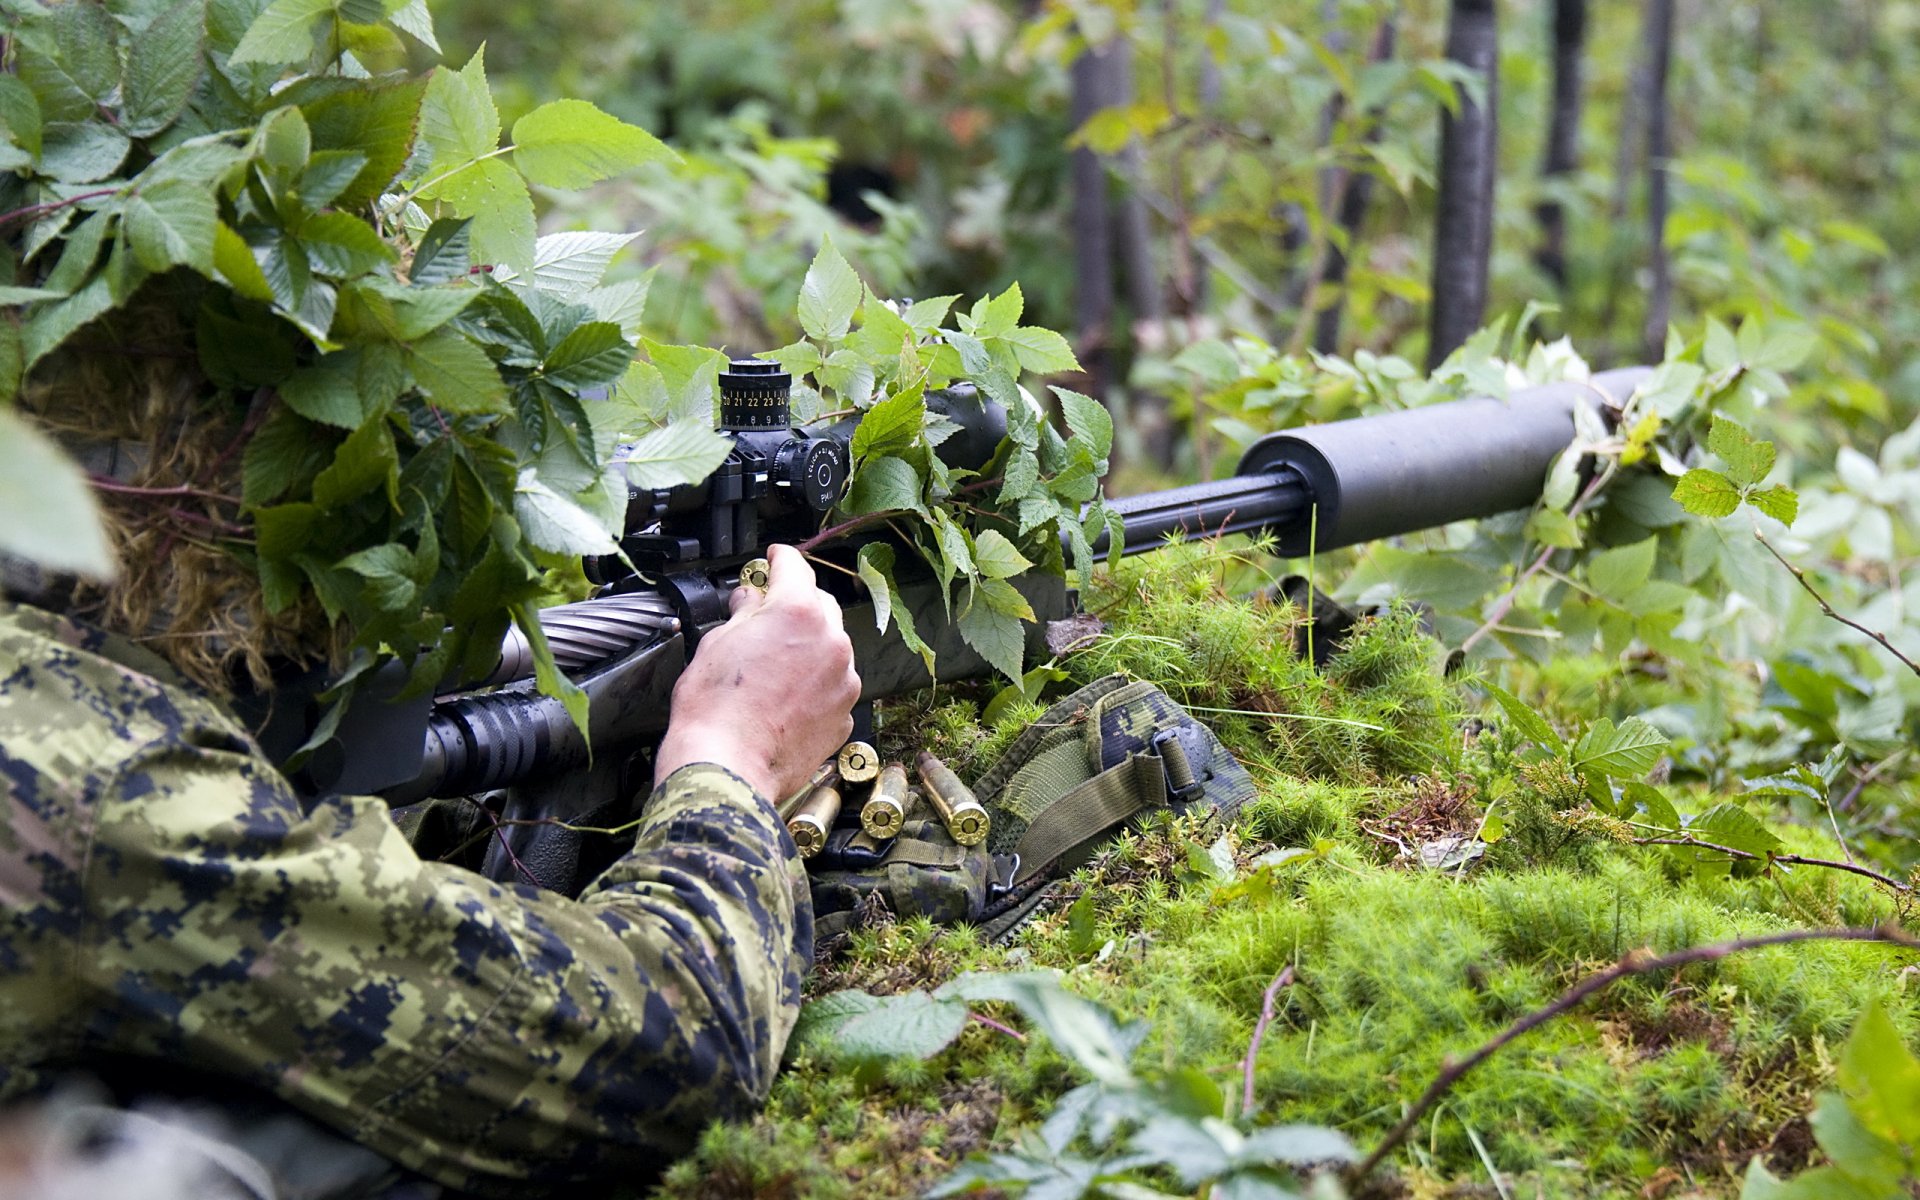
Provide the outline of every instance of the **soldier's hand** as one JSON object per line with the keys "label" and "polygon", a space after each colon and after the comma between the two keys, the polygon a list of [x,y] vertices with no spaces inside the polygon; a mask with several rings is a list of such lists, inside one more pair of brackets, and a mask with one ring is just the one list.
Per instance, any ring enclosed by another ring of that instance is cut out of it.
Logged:
{"label": "soldier's hand", "polygon": [[852,732],[851,710],[861,691],[839,606],[817,587],[813,570],[801,554],[790,546],[773,546],[769,554],[771,576],[765,593],[745,586],[733,592],[731,619],[702,638],[697,652],[674,689],[669,726],[656,760],[656,782],[689,762],[713,762],[738,773],[775,804],[799,788],[817,766],[835,753]]}

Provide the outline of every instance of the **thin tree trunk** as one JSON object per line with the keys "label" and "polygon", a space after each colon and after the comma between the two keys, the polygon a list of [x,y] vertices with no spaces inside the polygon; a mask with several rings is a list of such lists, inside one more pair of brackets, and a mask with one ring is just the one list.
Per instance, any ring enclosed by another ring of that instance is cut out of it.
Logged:
{"label": "thin tree trunk", "polygon": [[[1322,285],[1338,289],[1334,299],[1315,313],[1313,348],[1320,353],[1330,354],[1337,351],[1345,300],[1345,291],[1350,259],[1357,247],[1360,232],[1370,205],[1375,179],[1371,173],[1341,168],[1330,192],[1338,197],[1336,219],[1344,235],[1345,250],[1339,242],[1330,241]],[[1378,63],[1389,60],[1394,52],[1396,29],[1394,18],[1389,15],[1377,28],[1369,52],[1369,62]],[[1366,144],[1377,144],[1381,135],[1380,112],[1370,112],[1371,125],[1365,137]]]}
{"label": "thin tree trunk", "polygon": [[1446,56],[1484,78],[1484,103],[1476,102],[1459,88],[1459,111],[1442,113],[1428,368],[1436,368],[1483,323],[1487,301],[1497,150],[1498,65],[1497,22],[1494,0],[1451,0]]}
{"label": "thin tree trunk", "polygon": [[[1223,95],[1223,82],[1218,57],[1214,48],[1215,36],[1225,12],[1225,0],[1207,0],[1199,46],[1198,111],[1203,120],[1210,120],[1219,111]],[[1181,289],[1185,316],[1192,318],[1206,313],[1210,298],[1210,271],[1198,261],[1191,245],[1192,235],[1190,222],[1180,232],[1189,272]],[[1207,208],[1217,192],[1217,178],[1210,177],[1193,200],[1192,211],[1201,211]]]}
{"label": "thin tree trunk", "polygon": [[1647,116],[1648,219],[1652,276],[1643,341],[1650,361],[1657,361],[1662,355],[1671,313],[1672,285],[1670,261],[1664,237],[1668,211],[1668,173],[1670,152],[1670,108],[1667,95],[1673,33],[1675,0],[1649,0],[1646,18],[1648,77]]}
{"label": "thin tree trunk", "polygon": [[[1578,139],[1582,105],[1582,57],[1587,21],[1587,0],[1555,0],[1553,15],[1553,88],[1548,134],[1543,157],[1542,178],[1549,182],[1572,174],[1578,165]],[[1549,197],[1540,201],[1535,210],[1541,229],[1541,242],[1535,261],[1564,296],[1568,287],[1565,207],[1559,200]]]}
{"label": "thin tree trunk", "polygon": [[[1103,397],[1108,384],[1108,341],[1114,303],[1115,285],[1112,267],[1112,237],[1106,168],[1092,149],[1082,145],[1071,152],[1072,220],[1075,273],[1076,350],[1088,377],[1088,389],[1095,397]],[[1070,72],[1071,119],[1076,130],[1105,106],[1105,53],[1091,46],[1073,61]]]}

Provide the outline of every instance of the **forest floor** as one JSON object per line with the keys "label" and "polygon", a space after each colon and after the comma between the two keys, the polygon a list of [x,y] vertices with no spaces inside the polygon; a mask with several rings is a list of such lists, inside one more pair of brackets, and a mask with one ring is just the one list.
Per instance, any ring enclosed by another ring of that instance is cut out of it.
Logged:
{"label": "forest floor", "polygon": [[[1066,988],[1147,1029],[1134,1063],[1212,1081],[1232,1123],[1324,1125],[1370,1151],[1443,1069],[1583,978],[1642,948],[1658,952],[1802,927],[1863,926],[1909,917],[1896,890],[1845,870],[1698,868],[1695,851],[1631,844],[1621,822],[1597,813],[1569,773],[1528,745],[1502,710],[1478,700],[1474,680],[1442,677],[1442,650],[1405,611],[1366,621],[1319,672],[1293,653],[1304,615],[1285,604],[1228,599],[1219,565],[1198,552],[1147,556],[1091,599],[1107,633],[1059,662],[1068,687],[1117,671],[1156,681],[1207,719],[1253,774],[1261,794],[1232,820],[1165,817],[1122,839],[1065,882],[1034,918],[997,945],[970,930],[904,920],[860,929],[816,965],[810,996],[854,987],[879,996],[934,987],[964,972],[1058,969]],[[1818,1158],[1807,1118],[1856,1019],[1877,999],[1909,1037],[1920,1015],[1911,983],[1920,954],[1881,944],[1809,941],[1626,979],[1519,1037],[1453,1086],[1359,1194],[1412,1196],[1732,1196],[1755,1155],[1783,1174]],[[921,1195],[975,1152],[1013,1148],[1085,1076],[1011,1012],[992,1005],[934,1056],[849,1064],[815,1041],[798,1042],[762,1116],[749,1123],[716,1125],[653,1194],[658,1197],[899,1197]],[[1039,710],[1022,704],[982,727],[983,686],[898,701],[883,717],[883,751],[930,744],[971,780]],[[1825,827],[1749,799],[1791,852],[1836,861],[1848,853]],[[1652,771],[1682,814],[1730,799],[1661,773]],[[1543,689],[1521,669],[1507,680],[1524,698]]]}

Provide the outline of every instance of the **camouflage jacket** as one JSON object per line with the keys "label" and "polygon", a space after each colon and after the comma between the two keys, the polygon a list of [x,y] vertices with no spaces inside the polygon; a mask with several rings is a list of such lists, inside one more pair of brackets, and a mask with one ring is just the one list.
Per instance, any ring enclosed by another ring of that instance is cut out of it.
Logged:
{"label": "camouflage jacket", "polygon": [[180,1063],[266,1088],[355,1141],[447,1185],[493,1194],[521,1194],[517,1181],[646,1179],[714,1117],[745,1113],[764,1099],[796,1016],[813,933],[805,878],[788,834],[746,782],[714,765],[687,766],[665,781],[648,802],[634,848],[575,901],[418,858],[377,799],[329,797],[306,810],[229,714],[133,645],[34,609],[0,603],[0,1101],[29,1093],[50,1073],[112,1056]]}

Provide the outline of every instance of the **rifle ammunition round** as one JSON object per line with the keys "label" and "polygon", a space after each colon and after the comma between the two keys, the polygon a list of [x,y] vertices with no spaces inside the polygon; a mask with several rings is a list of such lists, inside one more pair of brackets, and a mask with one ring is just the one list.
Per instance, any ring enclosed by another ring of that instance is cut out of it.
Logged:
{"label": "rifle ammunition round", "polygon": [[977,844],[987,839],[990,827],[990,816],[971,791],[946,764],[928,751],[922,750],[916,755],[916,770],[923,786],[925,795],[957,843],[966,847]]}
{"label": "rifle ammunition round", "polygon": [[840,790],[828,782],[814,788],[787,822],[787,828],[794,840],[802,858],[812,858],[823,849],[840,810],[842,799]]}
{"label": "rifle ammunition round", "polygon": [[741,568],[739,582],[741,586],[747,586],[765,592],[770,584],[770,560],[763,558],[758,558],[749,561]]}
{"label": "rifle ammunition round", "polygon": [[849,741],[838,753],[837,764],[841,778],[848,782],[862,783],[874,780],[879,775],[880,765],[878,754],[873,746],[864,741]]}
{"label": "rifle ammunition round", "polygon": [[872,796],[861,809],[861,821],[863,830],[874,838],[885,840],[895,837],[903,827],[907,808],[908,784],[906,768],[903,763],[889,762],[882,768],[874,785]]}

